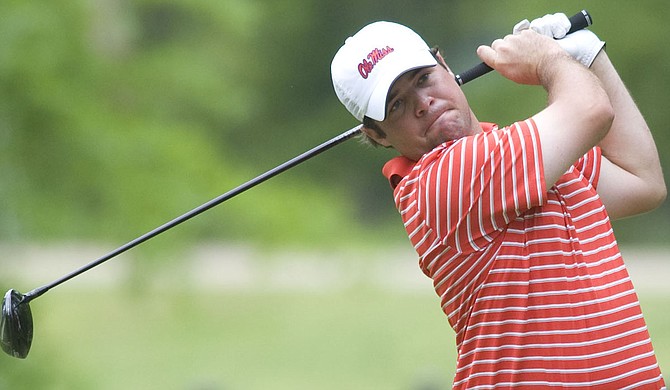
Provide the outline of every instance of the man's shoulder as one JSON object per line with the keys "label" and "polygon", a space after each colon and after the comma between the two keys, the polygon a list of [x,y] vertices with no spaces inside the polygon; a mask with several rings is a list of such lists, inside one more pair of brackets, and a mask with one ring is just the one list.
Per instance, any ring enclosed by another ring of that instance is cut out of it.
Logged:
{"label": "man's shoulder", "polygon": [[486,133],[496,130],[500,129],[499,128],[498,124],[490,122],[482,122],[481,121],[480,126],[485,134]]}

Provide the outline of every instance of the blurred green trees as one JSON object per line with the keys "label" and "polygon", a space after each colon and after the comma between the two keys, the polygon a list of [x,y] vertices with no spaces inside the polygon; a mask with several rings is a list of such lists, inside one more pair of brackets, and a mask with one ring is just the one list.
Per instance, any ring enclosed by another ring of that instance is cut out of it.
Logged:
{"label": "blurred green trees", "polygon": [[[670,135],[664,129],[669,121],[670,54],[667,47],[669,7],[664,1],[598,3],[570,1],[560,3],[511,1],[474,3],[463,1],[362,1],[322,2],[314,0],[253,1],[101,0],[56,1],[4,0],[0,18],[0,240],[66,239],[123,240],[132,238],[204,202],[355,125],[333,93],[329,73],[330,60],[345,38],[369,21],[383,19],[399,21],[415,28],[431,44],[440,45],[453,69],[462,70],[477,63],[475,47],[507,33],[519,19],[560,11],[570,14],[586,7],[596,19],[593,30],[608,42],[608,50],[651,125],[666,168]],[[372,150],[350,141],[233,200],[180,229],[179,239],[252,240],[267,243],[337,243],[340,239],[383,240],[385,235],[402,236],[388,186],[378,171],[392,151]],[[542,90],[516,86],[494,74],[464,87],[479,118],[505,124],[534,113],[545,103]],[[656,212],[616,223],[619,239],[665,243],[670,226],[668,205]]]}

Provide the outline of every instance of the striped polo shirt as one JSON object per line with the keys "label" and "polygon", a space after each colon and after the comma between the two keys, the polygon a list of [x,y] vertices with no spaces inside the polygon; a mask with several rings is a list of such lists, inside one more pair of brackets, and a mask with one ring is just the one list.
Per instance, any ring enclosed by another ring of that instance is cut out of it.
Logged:
{"label": "striped polo shirt", "polygon": [[594,148],[579,160],[549,189],[544,182],[541,147],[535,123],[529,119],[501,129],[491,124],[483,124],[483,133],[442,144],[416,162],[398,156],[385,165],[384,172],[394,188],[394,199],[410,239],[418,254],[420,268],[432,280],[443,310],[456,334],[458,358],[453,387],[457,389],[521,387],[531,388],[552,387],[620,389],[625,388],[663,388],[664,384],[635,292],[617,245],[607,213],[596,191],[601,159],[599,147]]}

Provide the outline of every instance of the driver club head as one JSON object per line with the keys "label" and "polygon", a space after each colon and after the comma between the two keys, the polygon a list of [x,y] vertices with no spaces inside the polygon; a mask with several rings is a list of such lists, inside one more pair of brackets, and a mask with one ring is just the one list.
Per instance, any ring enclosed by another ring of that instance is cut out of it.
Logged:
{"label": "driver club head", "polygon": [[2,305],[2,313],[0,321],[0,345],[4,352],[12,356],[23,359],[27,357],[29,351],[31,346],[33,335],[33,320],[31,310],[27,301],[24,302],[24,295],[15,290],[11,289],[5,294]]}

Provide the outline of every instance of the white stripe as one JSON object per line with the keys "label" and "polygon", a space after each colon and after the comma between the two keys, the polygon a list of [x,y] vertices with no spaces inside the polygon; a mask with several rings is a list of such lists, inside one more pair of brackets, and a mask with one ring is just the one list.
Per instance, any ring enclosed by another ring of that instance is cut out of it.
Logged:
{"label": "white stripe", "polygon": [[[537,258],[546,257],[550,259],[554,253],[547,251],[546,252],[536,253],[538,254],[515,255],[499,255],[498,258],[508,260],[527,261],[532,258]],[[602,258],[602,259],[595,263],[587,263],[589,267],[608,262],[621,258],[620,252],[616,252],[616,253],[610,256]],[[570,252],[563,252],[563,257],[572,257]],[[576,252],[575,255],[577,255],[581,252]]]}
{"label": "white stripe", "polygon": [[[506,185],[506,169],[500,169],[500,188],[499,195],[502,207],[501,214],[505,221],[505,225],[509,225],[510,221],[507,210],[507,206],[505,196],[507,194]],[[497,147],[500,157],[500,167],[506,167],[505,157],[505,153],[501,150],[500,139],[499,140],[496,132]]]}
{"label": "white stripe", "polygon": [[[484,209],[485,205],[483,199],[485,199],[486,194],[483,192],[486,187],[486,176],[485,178],[486,165],[482,164],[479,168],[479,175],[477,175],[479,184],[479,191],[480,201],[478,202],[479,228],[480,235],[490,242],[493,240],[487,233],[485,228],[486,224],[482,218],[486,215]],[[488,156],[488,137],[483,136],[481,140],[483,148],[482,157],[483,161],[485,162]],[[493,216],[493,212],[490,212],[489,219],[494,220]],[[474,174],[474,163],[473,165],[473,176]],[[495,223],[492,224],[495,230]],[[491,198],[489,198],[490,203]]]}
{"label": "white stripe", "polygon": [[[445,227],[447,232],[451,231],[452,229],[451,223],[453,219],[452,212],[453,207],[452,202],[452,197],[448,195],[452,192],[451,191],[453,178],[452,174],[453,170],[453,153],[450,153],[449,156],[448,171],[446,187],[446,192],[447,196],[445,196],[447,202],[445,206],[446,216]],[[441,224],[439,220],[440,216],[436,216],[437,220],[436,232],[439,237],[444,237],[444,235],[440,228],[442,224]],[[456,246],[460,253],[460,250],[458,240],[456,240]]]}
{"label": "white stripe", "polygon": [[[465,202],[463,201],[462,196],[464,193],[464,168],[463,159],[462,157],[459,165],[458,176],[458,212],[457,221],[461,221],[464,219],[464,215],[463,206]],[[456,244],[459,251],[463,251],[460,247],[461,240],[460,233],[459,229],[457,228],[458,222],[457,225],[454,229],[456,237]],[[461,157],[465,155],[465,150],[466,142],[461,142],[460,145],[460,155]],[[472,240],[468,240],[469,242]]]}
{"label": "white stripe", "polygon": [[[526,220],[530,220],[538,218],[549,217],[564,218],[566,213],[562,212],[548,211],[542,210],[544,211],[537,211],[530,213],[526,213],[521,217]],[[536,209],[534,210],[538,210],[540,209]]]}
{"label": "white stripe", "polygon": [[[639,320],[643,318],[642,314],[625,318],[617,321],[595,326],[585,328],[581,327],[570,329],[547,331],[549,330],[535,331],[513,332],[506,332],[499,334],[484,334],[475,336],[463,341],[461,348],[465,345],[473,341],[491,339],[499,339],[509,337],[514,337],[521,338],[537,336],[562,335],[568,335],[581,334],[593,331],[598,331],[616,327],[620,325]],[[562,356],[556,359],[569,359],[569,356]]]}
{"label": "white stripe", "polygon": [[[587,244],[598,240],[604,238],[608,237],[613,236],[613,231],[614,230],[610,229],[609,230],[600,234],[598,234],[586,239],[583,239],[579,242],[582,244]],[[608,247],[611,248],[611,246]]]}
{"label": "white stripe", "polygon": [[[575,374],[592,373],[622,366],[641,359],[653,356],[653,352],[648,352],[643,354],[632,356],[626,359],[603,365],[586,368],[574,368],[570,369],[566,368],[559,368],[555,369],[549,368],[538,368],[516,369],[513,370],[509,369],[504,369],[491,372],[484,372],[472,374],[468,377],[472,378],[480,376],[490,376],[505,373],[531,373],[535,372],[548,373]],[[494,360],[486,363],[498,363],[498,360]]]}
{"label": "white stripe", "polygon": [[[422,182],[424,185],[418,189],[419,191],[416,198],[420,200],[420,207],[426,209],[420,211],[424,216],[423,218],[429,226],[431,223],[430,219],[432,215],[431,211],[432,207],[439,208],[436,201],[435,207],[431,203],[431,194],[435,193],[439,193],[439,188],[441,181],[439,174],[441,170],[441,164],[437,164],[438,170],[438,176],[435,180],[435,189],[432,189],[431,185],[433,184],[433,173],[436,167],[436,164],[432,164],[425,172],[424,178]],[[439,232],[440,227],[438,222],[436,228]],[[440,218],[435,214],[437,222]]]}
{"label": "white stripe", "polygon": [[416,209],[415,204],[416,206],[416,200],[414,200],[408,204],[405,208],[399,211],[401,216],[411,211],[417,210]]}
{"label": "white stripe", "polygon": [[[565,206],[568,210],[572,211],[578,208],[590,203],[595,202],[600,199],[598,195],[597,194],[593,196],[583,200],[582,201],[575,204]],[[567,195],[563,194],[564,198]]]}
{"label": "white stripe", "polygon": [[516,260],[514,259],[523,260],[528,260],[533,258],[552,257],[556,256],[569,257],[573,257],[582,253],[578,250],[568,252],[568,251],[557,250],[555,251],[546,251],[540,252],[530,253],[519,255],[514,254],[506,255],[499,255],[499,259],[509,259]]}
{"label": "white stripe", "polygon": [[[499,387],[508,387],[531,386],[550,386],[573,387],[591,386],[608,383],[630,376],[639,372],[650,370],[656,367],[652,365],[647,367],[638,369],[625,374],[621,374],[615,377],[608,378],[594,381],[584,382],[567,382],[529,381],[507,383],[503,382],[485,386],[483,385],[477,386],[477,389],[491,389]],[[484,373],[480,374],[474,374],[469,377],[484,376],[496,376],[498,373]],[[465,379],[459,382],[460,383],[469,379]]]}
{"label": "white stripe", "polygon": [[[432,230],[428,230],[422,238],[418,241],[416,243],[414,246],[414,247],[417,251],[418,249],[430,236],[432,232]],[[422,225],[420,226],[423,226],[423,222]]]}
{"label": "white stripe", "polygon": [[606,270],[598,274],[579,275],[571,277],[565,276],[559,277],[543,278],[531,279],[524,281],[511,281],[507,280],[499,282],[490,282],[484,283],[484,287],[505,286],[519,285],[523,286],[556,282],[570,282],[599,279],[606,276],[625,270],[625,264],[612,269]]}
{"label": "white stripe", "polygon": [[414,231],[410,232],[409,231],[408,237],[409,235],[410,240],[422,229],[423,225],[423,223],[416,227]]}
{"label": "white stripe", "polygon": [[584,192],[590,192],[591,190],[591,188],[587,187],[581,187],[577,189],[572,191],[572,192],[565,194],[564,192],[563,197],[566,198],[571,198],[580,194]]}
{"label": "white stripe", "polygon": [[591,286],[573,290],[558,290],[543,292],[535,292],[519,294],[491,295],[493,296],[478,297],[478,301],[495,300],[505,300],[511,298],[541,297],[544,296],[575,295],[579,295],[586,292],[605,290],[629,282],[631,278],[624,278],[616,281],[595,287],[595,288]]}
{"label": "white stripe", "polygon": [[[560,189],[567,188],[577,183],[581,182],[581,178],[580,177],[576,177],[572,179],[571,180],[560,183],[555,186],[556,188]],[[570,172],[574,170],[574,166],[571,166],[569,171],[567,172]]]}
{"label": "white stripe", "polygon": [[[591,262],[587,263],[582,261],[569,264],[561,262],[540,265],[524,266],[521,268],[509,267],[494,269],[490,271],[491,274],[500,273],[505,273],[520,272],[527,273],[535,271],[562,269],[571,270],[582,268],[597,267],[609,262],[618,257],[617,256],[613,256],[601,259],[595,262]],[[524,256],[506,256],[507,259],[511,260],[515,260],[522,263],[526,263],[529,259]]]}
{"label": "white stripe", "polygon": [[[610,297],[585,301],[577,303],[568,303],[550,304],[527,306],[512,306],[500,308],[484,309],[478,310],[471,313],[471,317],[493,313],[502,313],[538,311],[550,309],[561,309],[574,308],[586,306],[596,303],[604,303],[627,296],[634,294],[634,291],[629,290]],[[591,314],[595,314],[599,312],[594,312]]]}
{"label": "white stripe", "polygon": [[601,219],[591,224],[580,228],[575,230],[579,233],[587,231],[600,226],[605,225],[609,223],[609,219]]}
{"label": "white stripe", "polygon": [[569,322],[577,320],[585,320],[616,313],[635,307],[639,306],[639,302],[633,302],[626,305],[611,309],[595,313],[591,313],[583,315],[564,317],[553,317],[535,318],[524,320],[507,320],[483,322],[469,325],[469,329],[481,327],[496,326],[512,324],[538,324],[550,322]]}
{"label": "white stripe", "polygon": [[543,238],[530,240],[523,242],[510,241],[506,241],[501,245],[504,247],[528,247],[536,245],[547,243],[555,243],[570,244],[576,242],[580,242],[572,238],[550,237],[552,238]]}
{"label": "white stripe", "polygon": [[410,198],[414,196],[414,194],[416,191],[416,189],[414,189],[406,195],[398,199],[400,200],[395,202],[398,204],[400,204]]}
{"label": "white stripe", "polygon": [[[442,204],[440,196],[443,190],[442,187],[443,183],[442,170],[444,167],[444,157],[442,157],[438,166],[437,172],[437,176],[435,179],[435,191],[433,195],[436,198],[434,199],[435,205],[433,206],[435,209],[435,228],[437,231],[438,236],[442,237],[443,232],[440,231],[442,226],[442,222],[441,222],[443,210],[442,209]],[[426,203],[428,203],[430,192],[426,196]],[[431,214],[428,212],[426,212],[426,219]],[[451,176],[449,171],[447,176]]]}
{"label": "white stripe", "polygon": [[[583,251],[584,256],[590,256],[613,248],[617,246],[616,240],[606,245],[603,245],[599,247],[592,250],[587,251]],[[620,257],[620,254],[617,250],[617,253],[610,257]]]}
{"label": "white stripe", "polygon": [[[406,228],[420,216],[420,213],[416,210],[414,210],[415,212],[411,217],[407,218],[405,222],[404,223],[404,227]],[[424,222],[425,224],[425,221]]]}
{"label": "white stripe", "polygon": [[[631,335],[647,331],[647,327],[643,326],[620,333],[598,339],[594,339],[580,342],[566,343],[561,343],[525,344],[521,345],[517,344],[507,344],[488,347],[479,347],[460,355],[462,358],[470,355],[488,351],[494,351],[502,354],[504,350],[546,349],[571,348],[580,348],[599,344],[606,345],[610,342],[627,337]],[[649,338],[646,338],[633,344],[642,345],[650,343]]]}
{"label": "white stripe", "polygon": [[[651,370],[657,368],[659,365],[653,365],[645,367],[612,377],[595,381],[583,382],[560,382],[538,381],[508,382],[501,382],[494,385],[481,385],[477,386],[477,389],[492,389],[500,387],[540,386],[571,387],[588,387],[612,382],[642,372]],[[647,383],[659,381],[663,377],[661,376],[652,380],[640,382],[643,383]],[[469,379],[465,379],[459,382],[459,384]],[[634,386],[629,388],[630,389],[636,388]]]}
{"label": "white stripe", "polygon": [[521,140],[522,140],[521,145],[522,156],[523,172],[524,179],[523,182],[525,191],[526,199],[526,205],[522,211],[524,211],[531,208],[531,204],[529,182],[530,178],[528,176],[528,160],[526,146],[526,142],[520,127],[516,126],[518,130],[518,134]]}
{"label": "white stripe", "polygon": [[524,235],[529,232],[539,231],[546,230],[552,230],[569,231],[570,226],[566,227],[565,225],[553,224],[546,224],[526,227],[524,230],[510,228],[506,231],[508,232],[521,235]]}
{"label": "white stripe", "polygon": [[[512,129],[511,128],[506,132],[506,136],[509,147],[511,166],[510,172],[511,172],[512,181],[511,181],[515,215],[519,212],[520,208],[519,203],[519,196],[517,192],[517,186],[518,180],[516,176],[516,163],[517,163],[515,147],[512,135]],[[515,123],[514,129],[518,132],[518,128]]]}
{"label": "white stripe", "polygon": [[566,361],[599,358],[618,353],[642,346],[649,344],[651,340],[647,339],[638,341],[634,343],[624,345],[616,348],[594,353],[579,355],[535,356],[525,356],[521,357],[513,356],[507,356],[496,359],[483,359],[473,360],[470,364],[460,367],[457,371],[457,373],[475,365],[497,362],[513,361],[514,362],[519,361],[519,362],[539,359],[549,361]]}
{"label": "white stripe", "polygon": [[583,219],[590,217],[593,215],[601,213],[605,211],[605,209],[604,205],[601,205],[601,206],[577,216],[573,216],[573,221],[577,222],[582,220]]}
{"label": "white stripe", "polygon": [[[473,225],[471,209],[473,204],[475,204],[474,192],[471,184],[475,182],[475,171],[477,155],[477,148],[475,143],[472,143],[471,147],[468,149],[472,150],[470,176],[467,183],[471,183],[470,188],[466,190],[469,194],[469,200],[468,204],[465,224],[468,240],[475,250],[480,250],[479,246],[474,245],[475,239],[472,233],[472,223]],[[461,165],[465,170],[465,165],[464,160],[466,159],[461,159]],[[478,220],[479,227],[481,230],[481,220]],[[463,175],[462,180],[464,179],[465,173],[464,171]],[[464,144],[471,144],[465,142]]]}
{"label": "white stripe", "polygon": [[[442,258],[451,248],[447,247],[440,253],[435,256],[435,258],[425,267],[432,275],[432,269],[436,262]],[[435,242],[431,245],[431,251],[438,247]],[[425,255],[421,257],[420,258],[424,261],[429,258],[427,257],[429,256]],[[455,257],[457,256],[459,255],[455,255]]]}
{"label": "white stripe", "polygon": [[498,167],[494,162],[494,158],[490,157],[490,153],[489,137],[484,137],[484,142],[486,154],[489,158],[489,165],[490,175],[485,178],[483,173],[482,176],[482,180],[486,179],[491,181],[489,188],[489,213],[491,226],[494,231],[499,231],[503,229],[498,226],[496,219],[496,208],[495,210],[496,190],[498,188],[493,185],[493,181],[491,178],[495,178]]}
{"label": "white stripe", "polygon": [[539,203],[540,205],[544,204],[544,194],[542,190],[542,180],[541,180],[543,169],[540,165],[540,156],[539,156],[541,145],[540,147],[539,141],[536,136],[537,130],[534,121],[526,120],[527,126],[531,129],[530,133],[533,147],[534,159],[535,168],[534,166],[535,176],[536,186],[537,186],[536,190],[539,197]]}

